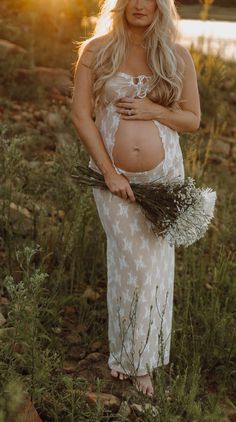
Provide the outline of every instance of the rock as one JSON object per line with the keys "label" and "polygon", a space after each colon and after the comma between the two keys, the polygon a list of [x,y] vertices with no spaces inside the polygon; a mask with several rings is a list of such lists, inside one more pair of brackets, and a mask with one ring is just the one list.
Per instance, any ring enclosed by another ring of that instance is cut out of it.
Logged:
{"label": "rock", "polygon": [[55,334],[61,334],[62,332],[62,331],[61,327],[53,327],[52,330]]}
{"label": "rock", "polygon": [[15,211],[17,216],[19,214],[26,218],[31,219],[32,217],[31,213],[30,212],[27,208],[24,208],[19,205],[16,204],[12,202],[10,204],[10,208],[13,212],[13,216],[15,213]]}
{"label": "rock", "polygon": [[75,334],[70,334],[70,333],[66,335],[65,334],[65,339],[68,343],[73,344],[80,344],[81,342],[81,338],[80,336]]}
{"label": "rock", "polygon": [[88,368],[88,362],[85,357],[85,359],[81,358],[83,359],[79,361],[77,365],[77,370],[79,371],[83,371],[83,370]]}
{"label": "rock", "polygon": [[127,418],[131,413],[131,409],[127,402],[128,401],[122,401],[122,402],[119,409],[118,413],[124,418]]}
{"label": "rock", "polygon": [[94,362],[98,362],[103,360],[104,358],[104,354],[98,352],[94,352],[89,354],[86,356],[86,361]]}
{"label": "rock", "polygon": [[16,122],[20,122],[24,119],[22,119],[22,115],[20,114],[12,114],[11,117],[12,120]]}
{"label": "rock", "polygon": [[33,119],[33,113],[31,112],[26,111],[22,111],[21,114],[22,117],[27,120],[32,121]]}
{"label": "rock", "polygon": [[40,121],[43,120],[44,116],[41,110],[35,110],[33,113],[33,115],[35,119]]}
{"label": "rock", "polygon": [[132,403],[130,406],[132,410],[134,410],[135,413],[139,415],[141,415],[143,413],[143,409],[141,405],[136,403]]}
{"label": "rock", "polygon": [[63,98],[65,98],[63,94],[61,94],[59,90],[57,88],[53,87],[52,87],[50,91],[50,98],[57,101],[61,101],[65,99]]}
{"label": "rock", "polygon": [[94,405],[96,405],[96,402],[100,402],[100,405],[109,408],[112,412],[116,413],[119,410],[120,406],[121,403],[119,398],[111,394],[105,393],[101,393],[97,394],[93,392],[87,392],[85,395],[88,403]]}
{"label": "rock", "polygon": [[[9,216],[12,228],[14,233],[22,234],[25,235],[32,231],[33,225],[33,219],[32,215],[28,209],[16,204],[12,202],[11,202],[9,206]],[[0,205],[4,204],[4,200],[0,200]]]}
{"label": "rock", "polygon": [[4,39],[0,39],[0,52],[1,56],[11,54],[18,54],[22,55],[26,54],[27,51],[23,48],[9,41]]}
{"label": "rock", "polygon": [[157,416],[158,416],[159,412],[158,412],[157,408],[149,403],[145,403],[143,407],[142,405],[135,403],[134,403],[130,405],[131,408],[136,414],[141,415],[146,411],[151,411],[151,412],[154,417]]}
{"label": "rock", "polygon": [[94,291],[91,287],[87,287],[82,296],[83,297],[87,299],[90,299],[92,301],[96,301],[99,297],[100,299],[100,294]]}
{"label": "rock", "polygon": [[68,373],[72,373],[76,372],[78,365],[76,361],[74,360],[66,360],[68,361],[64,361],[63,365],[63,369]]}
{"label": "rock", "polygon": [[11,105],[11,109],[17,111],[21,111],[22,109],[22,104],[19,104],[15,102],[14,101]]}
{"label": "rock", "polygon": [[[86,352],[83,350],[81,350],[77,347],[79,346],[72,346],[69,351],[67,355],[69,358],[74,360],[81,361],[86,356]],[[78,370],[78,367],[77,368]]]}
{"label": "rock", "polygon": [[67,95],[71,95],[72,83],[70,75],[70,71],[65,69],[59,68],[52,68],[36,66],[32,69],[22,68],[18,68],[16,71],[16,76],[21,80],[26,80],[33,79],[44,87],[52,90],[53,88],[57,90],[62,94]]}

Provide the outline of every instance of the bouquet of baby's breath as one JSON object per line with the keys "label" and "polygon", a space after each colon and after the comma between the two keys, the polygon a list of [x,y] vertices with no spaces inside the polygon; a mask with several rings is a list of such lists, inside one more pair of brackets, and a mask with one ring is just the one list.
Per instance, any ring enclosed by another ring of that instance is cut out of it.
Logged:
{"label": "bouquet of baby's breath", "polygon": [[[213,217],[216,198],[216,192],[209,188],[200,188],[195,186],[194,178],[188,177],[183,181],[177,178],[170,181],[165,180],[160,177],[150,182],[142,183],[136,183],[129,182],[135,196],[136,201],[141,207],[142,211],[146,217],[151,223],[151,227],[154,234],[166,239],[171,245],[182,246],[188,246],[203,237],[208,228],[210,222]],[[76,165],[77,173],[71,175],[78,183],[103,189],[108,189],[103,176],[89,167],[85,167],[81,165]]]}

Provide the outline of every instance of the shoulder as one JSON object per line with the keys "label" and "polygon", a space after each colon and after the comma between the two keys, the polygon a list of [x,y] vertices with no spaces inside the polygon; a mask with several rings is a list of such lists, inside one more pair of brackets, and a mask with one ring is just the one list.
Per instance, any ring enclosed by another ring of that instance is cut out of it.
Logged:
{"label": "shoulder", "polygon": [[193,61],[191,54],[187,48],[182,45],[178,43],[175,43],[174,46],[175,50],[184,61],[186,65],[187,65],[194,62]]}
{"label": "shoulder", "polygon": [[108,38],[106,34],[105,36],[93,37],[86,40],[77,44],[79,44],[78,52],[78,56],[76,64],[76,69],[80,63],[88,68],[92,68],[93,66],[93,61],[95,57],[95,55],[99,50],[105,46],[108,41]]}
{"label": "shoulder", "polygon": [[178,43],[175,43],[174,45],[175,51],[179,57],[179,65],[182,73],[186,76],[187,74],[191,74],[195,72],[196,72],[195,67],[195,66],[192,55],[191,54],[187,48],[182,45]]}
{"label": "shoulder", "polygon": [[109,35],[107,34],[105,35],[99,36],[90,38],[82,43],[82,48],[84,53],[89,53],[89,52],[93,53],[97,51],[101,48],[105,47],[106,45],[109,41]]}

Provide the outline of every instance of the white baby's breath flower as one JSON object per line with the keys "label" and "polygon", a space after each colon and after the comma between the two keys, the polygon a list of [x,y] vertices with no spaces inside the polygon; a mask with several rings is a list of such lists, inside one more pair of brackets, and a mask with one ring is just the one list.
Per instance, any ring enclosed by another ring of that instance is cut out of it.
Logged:
{"label": "white baby's breath flower", "polygon": [[[176,179],[169,181],[164,178],[159,178],[151,182],[145,183],[131,183],[136,199],[148,221],[155,235],[165,238],[171,245],[181,246],[189,246],[202,237],[206,232],[213,217],[216,198],[216,192],[209,188],[196,188],[195,181],[192,177],[188,177],[183,180]],[[108,189],[103,176],[92,170],[78,164],[79,175],[72,175],[79,183],[104,189]]]}

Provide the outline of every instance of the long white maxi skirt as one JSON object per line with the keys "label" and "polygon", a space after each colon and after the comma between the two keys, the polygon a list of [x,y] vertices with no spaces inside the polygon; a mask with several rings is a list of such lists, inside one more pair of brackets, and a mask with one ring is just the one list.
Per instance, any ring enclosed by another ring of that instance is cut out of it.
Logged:
{"label": "long white maxi skirt", "polygon": [[[135,202],[125,200],[113,194],[107,189],[93,188],[93,193],[98,213],[104,230],[106,234],[107,272],[107,294],[109,355],[108,364],[109,368],[125,373],[131,376],[150,374],[153,369],[169,363],[171,339],[173,299],[175,253],[174,246],[170,246],[166,240],[156,236],[151,229],[151,225],[142,212],[140,206]],[[153,169],[141,172],[134,172],[122,171],[128,178],[130,182],[148,182],[163,176],[163,161]],[[183,175],[183,165],[181,160],[179,171]]]}

